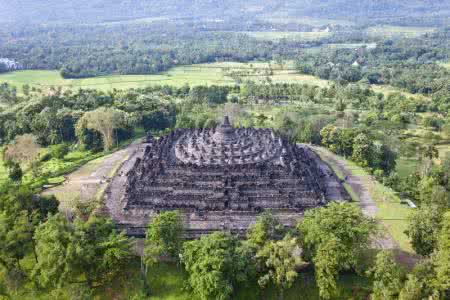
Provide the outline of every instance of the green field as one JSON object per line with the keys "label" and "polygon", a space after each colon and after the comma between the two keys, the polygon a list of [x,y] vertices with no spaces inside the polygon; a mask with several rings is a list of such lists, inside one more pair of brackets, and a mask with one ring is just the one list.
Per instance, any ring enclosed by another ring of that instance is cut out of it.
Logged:
{"label": "green field", "polygon": [[[23,85],[27,84],[32,87],[44,90],[54,87],[60,87],[64,89],[94,89],[105,91],[116,89],[142,88],[154,85],[169,85],[179,87],[188,84],[192,86],[199,85],[232,85],[249,80],[257,82],[267,82],[268,77],[274,83],[302,83],[326,87],[330,85],[330,81],[321,79],[311,75],[300,74],[295,70],[293,61],[286,61],[282,67],[274,62],[260,62],[256,61],[251,63],[225,62],[209,63],[175,67],[166,72],[152,75],[113,75],[79,79],[63,79],[58,71],[44,70],[33,70],[19,71],[0,74],[0,82],[6,82],[17,87],[20,92]],[[370,85],[373,90],[387,95],[398,92],[408,97],[427,97],[421,94],[413,94],[388,85]],[[373,43],[368,44],[331,44],[326,47],[343,48],[357,48],[363,45],[370,47],[377,46]],[[264,73],[269,70],[269,64],[273,71],[272,76]],[[239,81],[233,74],[239,73]]]}
{"label": "green field", "polygon": [[450,61],[446,62],[443,62],[439,64],[445,68],[450,69]]}
{"label": "green field", "polygon": [[248,35],[256,39],[261,40],[274,41],[284,39],[295,41],[313,41],[322,39],[331,35],[331,33],[323,31],[315,32],[269,32],[263,31],[265,32],[240,32]]}
{"label": "green field", "polygon": [[[80,79],[66,79],[62,78],[58,71],[40,70],[31,70],[11,72],[0,75],[0,82],[6,82],[19,88],[26,84],[36,88],[44,89],[52,87],[73,88],[88,88],[101,90],[105,91],[113,89],[117,89],[140,88],[152,85],[166,85],[181,86],[185,84],[194,85],[231,85],[237,82],[228,75],[232,71],[248,71],[251,73],[247,76],[243,75],[242,79],[250,79],[256,81],[263,80],[267,77],[262,74],[263,70],[268,69],[269,64],[264,62],[245,63],[229,62],[223,62],[221,63],[199,64],[195,65],[175,67],[168,71],[160,74],[152,75],[114,75]],[[290,82],[314,84],[320,86],[327,86],[329,82],[309,75],[298,74],[287,65],[282,70],[278,65],[272,64],[275,73],[271,76],[272,82]],[[256,73],[251,72],[256,69]]]}
{"label": "green field", "polygon": [[331,44],[326,44],[322,46],[322,48],[341,49],[350,49],[355,48],[353,49],[358,49],[365,46],[368,48],[366,49],[372,49],[376,48],[377,44],[375,43],[342,43],[338,44],[334,43],[329,43]]}
{"label": "green field", "polygon": [[281,24],[287,24],[292,23],[308,25],[315,26],[338,25],[347,26],[351,26],[356,24],[352,21],[344,20],[331,19],[321,18],[317,18],[304,16],[300,17],[295,17],[289,16],[288,12],[282,13],[284,12],[276,12],[278,13],[268,15],[260,18],[263,21]]}
{"label": "green field", "polygon": [[367,32],[370,37],[375,37],[388,38],[397,36],[410,37],[416,37],[428,33],[435,31],[435,28],[429,27],[416,27],[396,26],[392,26],[386,25],[384,26],[374,26],[367,29]]}
{"label": "green field", "polygon": [[429,97],[422,94],[413,94],[407,91],[402,90],[396,87],[395,87],[388,85],[378,85],[372,84],[371,87],[372,88],[374,92],[381,93],[387,96],[390,94],[396,93],[400,93],[405,96],[407,97],[418,98],[429,98]]}

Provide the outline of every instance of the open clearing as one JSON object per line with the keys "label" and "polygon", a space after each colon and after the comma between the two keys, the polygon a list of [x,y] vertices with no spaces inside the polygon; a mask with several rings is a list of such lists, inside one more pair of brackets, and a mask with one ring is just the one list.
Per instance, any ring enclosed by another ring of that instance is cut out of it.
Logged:
{"label": "open clearing", "polygon": [[413,94],[407,91],[402,90],[398,88],[388,85],[378,85],[372,84],[370,85],[374,92],[381,93],[385,95],[386,96],[391,95],[389,94],[399,93],[405,96],[405,97],[420,98],[427,98],[429,97],[422,94]]}
{"label": "open clearing", "polygon": [[276,12],[278,13],[270,14],[266,15],[260,18],[260,20],[267,22],[282,24],[287,24],[291,23],[308,25],[315,26],[338,25],[347,26],[351,26],[356,24],[352,21],[346,20],[328,19],[324,18],[318,18],[303,16],[299,17],[295,17],[289,16],[289,12]]}
{"label": "open clearing", "polygon": [[445,68],[450,69],[450,61],[446,62],[443,62],[439,64]]}
{"label": "open clearing", "polygon": [[[244,63],[232,62],[222,62],[220,63],[200,64],[175,67],[168,71],[163,73],[152,75],[114,75],[80,79],[66,79],[62,78],[58,71],[42,70],[32,70],[11,72],[0,75],[0,82],[6,82],[21,89],[23,85],[27,84],[32,87],[44,89],[52,87],[73,88],[88,88],[106,91],[113,89],[141,88],[152,85],[163,85],[182,86],[186,84],[193,85],[232,85],[237,82],[229,76],[231,71],[243,72],[241,79],[246,80],[261,81],[267,78],[262,72],[269,69],[269,63],[263,62]],[[291,68],[285,65],[283,69],[272,63],[273,75],[269,76],[273,82],[288,82],[305,83],[323,86],[328,86],[328,81],[324,80],[308,75],[300,74]],[[244,75],[246,70],[249,75]]]}
{"label": "open clearing", "polygon": [[274,41],[285,39],[295,41],[315,41],[330,36],[332,33],[323,31],[311,32],[279,32],[275,31],[271,32],[269,31],[253,32],[244,32],[238,32],[243,33],[249,35],[249,36],[259,40]]}
{"label": "open clearing", "polygon": [[435,28],[431,27],[417,27],[395,26],[390,26],[386,25],[384,26],[375,26],[367,28],[367,32],[370,37],[380,37],[382,38],[399,36],[408,37],[416,37],[428,33],[435,31]]}
{"label": "open clearing", "polygon": [[[285,61],[282,66],[274,62],[253,61],[248,63],[232,62],[223,62],[198,64],[175,67],[166,72],[149,75],[113,75],[79,79],[64,79],[57,70],[33,70],[19,71],[0,74],[0,82],[6,82],[18,88],[19,92],[25,84],[44,90],[51,87],[60,87],[66,89],[93,89],[104,91],[116,89],[143,88],[154,85],[167,85],[180,87],[186,84],[191,86],[202,85],[234,85],[248,80],[261,83],[269,79],[273,83],[302,83],[325,87],[329,86],[333,82],[310,75],[301,74],[296,71],[293,61]],[[375,92],[382,93],[386,96],[393,93],[400,93],[408,97],[427,97],[421,94],[413,94],[388,85],[370,85]],[[330,44],[329,47],[360,47],[364,44]],[[368,47],[374,47],[376,44],[365,44]],[[273,73],[269,75],[270,68]]]}
{"label": "open clearing", "polygon": [[100,197],[102,192],[106,187],[109,180],[114,176],[116,171],[120,165],[128,156],[134,148],[136,144],[134,142],[133,144],[124,149],[119,150],[111,154],[98,158],[87,163],[74,172],[66,176],[63,184],[57,186],[44,191],[43,195],[55,195],[60,202],[60,207],[58,208],[62,211],[68,211],[73,208],[77,201],[95,201]]}

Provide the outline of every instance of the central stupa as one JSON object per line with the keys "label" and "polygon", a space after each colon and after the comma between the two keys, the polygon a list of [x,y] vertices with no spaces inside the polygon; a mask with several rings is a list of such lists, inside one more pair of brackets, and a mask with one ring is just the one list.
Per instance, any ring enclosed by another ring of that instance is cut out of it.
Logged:
{"label": "central stupa", "polygon": [[306,147],[289,143],[270,129],[242,128],[233,128],[226,116],[221,125],[210,129],[176,129],[169,134],[158,139],[149,138],[122,167],[107,191],[107,205],[115,221],[126,228],[130,234],[142,234],[146,224],[153,215],[163,210],[180,210],[185,216],[186,227],[194,234],[224,229],[239,231],[245,230],[261,211],[269,209],[279,216],[287,226],[306,209],[327,204],[327,182],[326,177],[331,175],[324,171],[323,165],[318,157]]}

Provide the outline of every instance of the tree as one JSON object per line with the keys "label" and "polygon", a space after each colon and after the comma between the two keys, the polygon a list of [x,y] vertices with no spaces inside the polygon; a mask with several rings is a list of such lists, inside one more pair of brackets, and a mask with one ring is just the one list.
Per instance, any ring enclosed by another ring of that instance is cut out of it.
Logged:
{"label": "tree", "polygon": [[426,158],[431,160],[439,157],[439,152],[435,145],[433,144],[428,144],[420,149],[422,159]]}
{"label": "tree", "polygon": [[15,269],[21,269],[20,260],[24,258],[27,254],[31,252],[33,246],[32,239],[34,227],[29,221],[26,211],[18,211],[12,214],[5,211],[0,211],[0,240],[2,241],[0,244],[0,265],[4,267],[7,271],[11,271]]}
{"label": "tree", "polygon": [[436,206],[428,206],[422,205],[419,209],[415,210],[408,218],[408,227],[405,232],[411,240],[411,243],[416,253],[425,256],[429,256],[435,250],[437,239],[437,234],[441,226],[442,214]]}
{"label": "tree", "polygon": [[336,278],[339,271],[358,267],[362,253],[368,249],[370,235],[374,234],[376,230],[376,224],[374,220],[363,215],[361,211],[356,205],[349,203],[339,203],[333,202],[326,207],[312,209],[306,212],[304,218],[297,226],[302,238],[302,243],[305,253],[304,257],[312,259],[316,269],[316,278],[322,297],[326,298],[331,296],[335,290],[336,284]]}
{"label": "tree", "polygon": [[51,147],[51,157],[54,158],[59,159],[63,159],[65,155],[69,153],[70,149],[69,145],[67,144],[58,144],[60,145],[55,145]]}
{"label": "tree", "polygon": [[59,288],[74,281],[77,275],[75,271],[74,265],[77,259],[76,254],[76,249],[72,248],[73,229],[63,215],[59,214],[55,214],[37,228],[34,237],[36,244],[37,262],[33,269],[32,276],[40,286],[49,289]]}
{"label": "tree", "polygon": [[106,284],[118,276],[124,275],[123,270],[126,266],[131,256],[131,245],[129,239],[122,233],[117,233],[111,220],[93,216],[86,222],[78,219],[71,225],[62,215],[58,214],[49,218],[49,220],[38,227],[35,236],[38,257],[38,261],[33,270],[33,276],[40,285],[48,289],[54,289],[75,283],[80,284],[85,284],[91,289]]}
{"label": "tree", "polygon": [[444,214],[442,224],[442,228],[439,234],[437,242],[437,248],[435,253],[433,257],[433,262],[435,270],[436,275],[435,286],[436,288],[444,299],[450,297],[450,211],[448,211]]}
{"label": "tree", "polygon": [[15,139],[14,143],[7,145],[4,154],[4,161],[13,161],[19,163],[29,164],[36,159],[39,154],[41,147],[36,143],[33,135],[29,134],[18,136]]}
{"label": "tree", "polygon": [[284,227],[276,217],[269,211],[265,211],[257,217],[255,223],[248,228],[247,235],[247,241],[253,246],[258,249],[262,249],[267,242],[280,239],[283,235],[284,231]]}
{"label": "tree", "polygon": [[398,294],[402,285],[401,278],[401,274],[398,266],[395,261],[394,254],[390,251],[382,250],[377,254],[374,266],[370,269],[368,273],[373,279],[373,291],[371,299],[376,300],[381,300],[398,299]]}
{"label": "tree", "polygon": [[304,247],[306,247],[313,256],[320,244],[325,242],[332,238],[337,238],[346,250],[340,266],[345,268],[356,264],[359,254],[369,246],[369,236],[376,232],[376,224],[374,220],[365,216],[355,204],[331,202],[327,207],[316,208],[307,211],[303,219],[297,226],[299,231],[303,237]]}
{"label": "tree", "polygon": [[131,257],[131,245],[130,241],[123,232],[119,234],[116,230],[114,225],[110,219],[95,216],[91,216],[87,222],[76,220],[74,223],[74,232],[71,246],[76,250],[76,256],[77,260],[74,265],[75,269],[86,279],[86,282],[90,288],[101,286],[120,276],[124,276],[123,270],[127,265]]}
{"label": "tree", "polygon": [[202,300],[213,299],[222,300],[229,299],[233,292],[234,286],[237,282],[243,282],[249,277],[252,271],[251,258],[251,254],[242,246],[237,238],[223,232],[218,232],[203,236],[197,240],[185,242],[181,258],[186,270],[189,273],[188,282],[194,293]]}
{"label": "tree", "polygon": [[368,136],[362,133],[360,133],[354,138],[353,147],[352,160],[363,167],[368,167],[370,162],[372,158],[372,142],[370,141]]}
{"label": "tree", "polygon": [[257,257],[263,258],[265,260],[265,264],[267,268],[267,272],[257,280],[261,287],[265,287],[271,281],[280,289],[280,299],[283,299],[284,290],[290,288],[298,275],[295,269],[301,262],[300,253],[295,253],[299,248],[297,240],[288,235],[287,235],[280,241],[271,241],[266,244],[262,250],[257,253]]}
{"label": "tree", "polygon": [[19,163],[15,162],[10,162],[12,163],[8,164],[8,176],[12,181],[16,182],[20,182],[22,179],[23,173]]}
{"label": "tree", "polygon": [[426,259],[419,262],[414,268],[411,273],[407,275],[407,278],[400,292],[399,297],[400,300],[434,299],[430,298],[435,294],[433,284],[436,276],[434,268],[432,263],[430,259]]}
{"label": "tree", "polygon": [[114,134],[114,130],[121,128],[126,126],[125,112],[117,109],[101,107],[93,111],[86,112],[83,116],[78,122],[85,122],[86,128],[98,131],[102,136],[103,141],[103,145],[106,151],[110,150],[112,148],[115,139]]}
{"label": "tree", "polygon": [[20,261],[28,254],[32,253],[35,247],[34,242],[32,238],[37,225],[46,220],[48,214],[54,213],[57,209],[58,205],[58,201],[53,197],[44,197],[36,195],[27,186],[19,185],[13,185],[11,186],[5,186],[3,191],[0,194],[0,241],[0,264],[10,271],[15,269],[21,270]]}
{"label": "tree", "polygon": [[353,142],[356,132],[354,129],[348,128],[339,128],[333,125],[329,124],[323,128],[320,132],[321,138],[321,143],[332,151],[340,155],[348,156],[352,155],[353,149]]}
{"label": "tree", "polygon": [[178,258],[178,255],[181,249],[182,239],[182,232],[183,226],[181,217],[178,211],[166,211],[154,216],[148,226],[147,231],[144,250],[144,260],[147,265],[151,265],[157,262],[160,256],[165,255],[174,258]]}
{"label": "tree", "polygon": [[101,150],[104,148],[102,140],[102,137],[100,133],[87,127],[87,121],[82,118],[77,122],[75,132],[79,142],[82,146],[84,149],[89,150],[96,152]]}
{"label": "tree", "polygon": [[335,238],[331,238],[318,246],[316,253],[313,258],[313,262],[315,267],[315,276],[317,285],[319,289],[319,296],[325,299],[329,299],[333,297],[337,290],[337,284],[336,282],[339,271],[339,264],[341,259],[340,257],[344,250],[341,243]]}

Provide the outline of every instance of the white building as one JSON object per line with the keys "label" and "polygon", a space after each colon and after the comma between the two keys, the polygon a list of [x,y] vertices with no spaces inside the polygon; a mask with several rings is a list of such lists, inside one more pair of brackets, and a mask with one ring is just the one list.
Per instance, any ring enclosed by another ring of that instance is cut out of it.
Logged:
{"label": "white building", "polygon": [[6,66],[8,70],[19,70],[23,68],[19,63],[14,60],[12,60],[8,58],[0,58],[0,64],[2,64]]}

